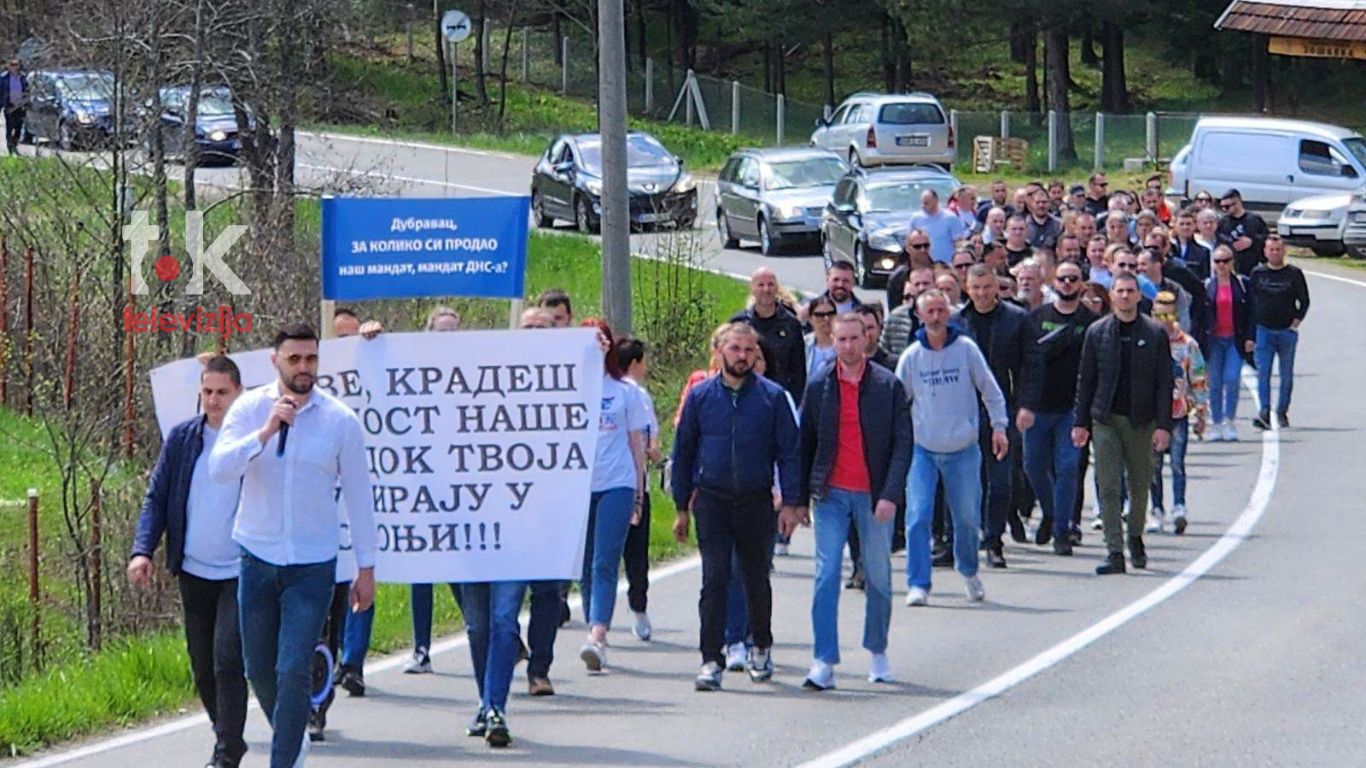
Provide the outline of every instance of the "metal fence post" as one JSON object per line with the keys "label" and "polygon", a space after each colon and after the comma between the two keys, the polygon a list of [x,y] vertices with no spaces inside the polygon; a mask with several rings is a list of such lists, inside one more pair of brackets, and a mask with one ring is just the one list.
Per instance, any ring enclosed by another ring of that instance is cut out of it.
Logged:
{"label": "metal fence post", "polygon": [[959,137],[959,113],[957,109],[951,109],[950,114],[950,145],[956,147]]}
{"label": "metal fence post", "polygon": [[1105,114],[1101,112],[1096,112],[1095,118],[1094,153],[1093,170],[1098,171],[1103,170],[1105,154],[1104,152],[1105,130]]}
{"label": "metal fence post", "polygon": [[1047,116],[1047,137],[1048,159],[1048,172],[1053,173],[1057,171],[1058,151],[1057,120],[1057,114],[1056,110],[1049,110]]}
{"label": "metal fence post", "polygon": [[1157,162],[1157,118],[1155,112],[1147,112],[1146,117],[1146,151],[1149,161],[1153,162]]}
{"label": "metal fence post", "polygon": [[740,128],[740,109],[741,87],[739,81],[732,81],[732,102],[731,125],[731,134],[738,135]]}
{"label": "metal fence post", "polygon": [[562,82],[561,85],[561,93],[567,95],[569,86],[569,36],[564,36],[561,40]]}
{"label": "metal fence post", "polygon": [[785,94],[779,93],[776,98],[776,131],[777,145],[781,146],[784,142],[785,102]]}
{"label": "metal fence post", "polygon": [[1008,110],[1002,110],[1000,114],[1000,138],[1005,139],[1010,138],[1010,118]]}
{"label": "metal fence post", "polygon": [[645,61],[645,86],[644,97],[645,111],[647,114],[652,113],[654,98],[654,63],[653,59],[647,57]]}
{"label": "metal fence post", "polygon": [[695,76],[693,72],[690,68],[686,74],[684,85],[685,95],[684,94],[685,118],[685,124],[689,126],[693,125],[694,115],[694,108],[692,84]]}
{"label": "metal fence post", "polygon": [[529,27],[523,27],[522,38],[522,49],[521,53],[522,67],[522,79],[523,83],[529,83],[530,55],[530,32]]}
{"label": "metal fence post", "polygon": [[31,610],[30,637],[31,654],[36,658],[41,658],[41,600],[39,566],[39,509],[38,490],[31,488],[27,490],[28,569],[29,605]]}
{"label": "metal fence post", "polygon": [[483,21],[482,30],[481,29],[482,41],[481,48],[483,55],[482,67],[486,72],[491,69],[490,62],[490,57],[491,23],[491,19],[486,17]]}

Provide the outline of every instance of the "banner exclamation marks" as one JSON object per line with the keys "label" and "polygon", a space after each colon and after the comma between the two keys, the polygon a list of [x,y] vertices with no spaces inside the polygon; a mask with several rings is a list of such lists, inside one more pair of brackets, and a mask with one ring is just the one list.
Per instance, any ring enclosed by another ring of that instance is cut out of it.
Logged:
{"label": "banner exclamation marks", "polygon": [[471,539],[472,527],[470,523],[464,524],[465,542],[465,548],[467,552],[473,549]]}
{"label": "banner exclamation marks", "polygon": [[497,522],[493,522],[494,546],[494,550],[501,550],[500,536],[501,532],[501,523]]}
{"label": "banner exclamation marks", "polygon": [[479,522],[478,527],[481,541],[480,548],[481,551],[487,549],[486,538],[486,526],[484,522]]}

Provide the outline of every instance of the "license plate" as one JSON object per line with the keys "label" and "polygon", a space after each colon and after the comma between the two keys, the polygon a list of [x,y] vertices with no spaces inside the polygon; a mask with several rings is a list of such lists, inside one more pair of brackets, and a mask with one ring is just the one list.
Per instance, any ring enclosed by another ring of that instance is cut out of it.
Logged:
{"label": "license plate", "polygon": [[670,216],[668,213],[654,212],[639,214],[636,218],[638,222],[645,223],[655,223],[669,220]]}
{"label": "license plate", "polygon": [[929,147],[930,140],[928,135],[911,135],[907,136],[898,136],[896,139],[896,145],[904,147]]}

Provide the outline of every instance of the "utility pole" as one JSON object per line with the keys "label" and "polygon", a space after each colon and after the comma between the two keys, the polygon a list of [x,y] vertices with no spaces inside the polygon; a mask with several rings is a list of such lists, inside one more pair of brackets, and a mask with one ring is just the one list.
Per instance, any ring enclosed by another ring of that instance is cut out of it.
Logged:
{"label": "utility pole", "polygon": [[629,220],[629,198],[627,175],[626,130],[627,122],[626,61],[623,0],[598,0],[599,36],[599,128],[602,143],[603,181],[601,235],[602,253],[602,292],[604,313],[616,336],[631,333],[632,327]]}

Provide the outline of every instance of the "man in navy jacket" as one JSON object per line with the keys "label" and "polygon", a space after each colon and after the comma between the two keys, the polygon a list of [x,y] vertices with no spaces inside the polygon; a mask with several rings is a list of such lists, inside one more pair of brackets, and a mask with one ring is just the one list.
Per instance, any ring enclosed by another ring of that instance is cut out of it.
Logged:
{"label": "man in navy jacket", "polygon": [[754,649],[749,655],[748,674],[755,683],[769,680],[772,674],[771,589],[768,572],[777,524],[771,498],[776,465],[785,516],[804,517],[798,430],[786,392],[780,386],[754,374],[753,365],[759,350],[759,334],[752,326],[739,322],[728,325],[720,337],[721,372],[690,389],[682,409],[673,450],[672,490],[678,514],[673,529],[679,541],[687,540],[690,514],[695,515],[702,570],[700,650],[704,661],[694,686],[700,691],[718,691],[721,682],[727,595],[733,551],[742,571]]}
{"label": "man in navy jacket", "polygon": [[6,144],[9,154],[16,155],[19,142],[22,137],[30,87],[27,76],[21,73],[19,59],[11,59],[5,72],[0,74],[0,106],[3,110],[6,126]]}
{"label": "man in navy jacket", "polygon": [[196,689],[216,733],[216,743],[208,765],[212,768],[235,768],[248,748],[242,737],[248,705],[237,604],[238,548],[231,537],[240,483],[217,483],[210,478],[207,466],[208,455],[229,407],[242,391],[239,369],[227,356],[209,358],[202,373],[199,393],[203,413],[175,426],[163,444],[144,499],[127,570],[130,581],[137,586],[147,586],[153,573],[152,557],[164,534],[166,539],[166,566],[179,582],[187,644]]}

